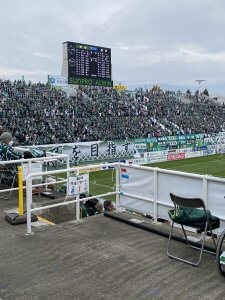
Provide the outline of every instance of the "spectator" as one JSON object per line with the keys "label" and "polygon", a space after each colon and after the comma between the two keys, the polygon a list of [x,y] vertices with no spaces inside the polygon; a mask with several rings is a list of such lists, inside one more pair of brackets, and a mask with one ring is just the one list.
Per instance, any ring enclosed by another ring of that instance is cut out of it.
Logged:
{"label": "spectator", "polygon": [[82,86],[78,88],[75,96],[69,97],[64,91],[55,89],[47,84],[32,84],[31,82],[19,81],[0,80],[0,114],[1,126],[7,128],[17,139],[21,145],[34,145],[90,141],[124,139],[131,138],[156,137],[181,134],[204,133],[209,134],[221,132],[224,128],[225,112],[225,106],[218,104],[211,100],[200,95],[189,95],[168,91],[136,90],[131,93],[117,91],[110,88],[106,88]]}
{"label": "spectator", "polygon": [[101,214],[103,211],[103,205],[101,203],[97,203],[96,206],[96,214]]}
{"label": "spectator", "polygon": [[96,214],[97,214],[97,210],[96,205],[97,205],[99,201],[96,199],[89,199],[91,200],[87,200],[84,204],[84,205],[86,208],[88,215],[88,216],[92,216]]}
{"label": "spectator", "polygon": [[104,203],[104,209],[106,212],[110,212],[114,210],[115,210],[115,208],[112,202],[113,201],[107,200],[105,200]]}
{"label": "spectator", "polygon": [[[21,158],[22,158],[22,154],[16,151],[12,148],[12,143],[13,143],[12,139],[12,135],[8,132],[3,132],[0,137],[0,161],[17,160]],[[12,185],[17,186],[17,165],[15,164],[9,164],[11,165],[7,165],[1,170],[3,177],[3,182],[6,186],[10,186],[11,187]]]}
{"label": "spectator", "polygon": [[12,136],[9,132],[3,132],[0,137],[0,159],[3,161],[13,160],[17,160],[23,157],[21,153],[14,150],[12,146],[13,143]]}

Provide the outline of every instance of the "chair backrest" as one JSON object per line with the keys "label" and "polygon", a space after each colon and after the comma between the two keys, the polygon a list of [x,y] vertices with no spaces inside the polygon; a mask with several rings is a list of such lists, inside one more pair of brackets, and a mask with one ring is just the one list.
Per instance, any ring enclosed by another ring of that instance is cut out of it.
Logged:
{"label": "chair backrest", "polygon": [[196,208],[203,208],[205,211],[205,204],[203,200],[199,198],[184,198],[179,196],[173,195],[175,194],[170,193],[171,200],[173,201],[174,205],[177,205],[181,207]]}

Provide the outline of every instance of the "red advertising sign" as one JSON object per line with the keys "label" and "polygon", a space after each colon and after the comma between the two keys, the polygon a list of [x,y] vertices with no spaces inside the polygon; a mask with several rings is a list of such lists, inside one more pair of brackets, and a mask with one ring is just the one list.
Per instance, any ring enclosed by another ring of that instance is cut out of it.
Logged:
{"label": "red advertising sign", "polygon": [[175,160],[184,159],[185,157],[185,153],[179,153],[175,154],[171,154],[167,155],[167,160]]}

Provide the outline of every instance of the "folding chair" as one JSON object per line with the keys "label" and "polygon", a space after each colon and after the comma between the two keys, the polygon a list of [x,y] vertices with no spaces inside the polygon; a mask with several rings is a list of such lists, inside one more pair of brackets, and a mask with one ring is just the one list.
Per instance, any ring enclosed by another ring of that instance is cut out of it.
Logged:
{"label": "folding chair", "polygon": [[[217,247],[214,236],[212,230],[219,228],[220,224],[220,220],[216,217],[211,215],[210,211],[207,211],[203,200],[199,198],[183,198],[170,193],[170,196],[175,208],[173,211],[174,215],[172,217],[171,211],[169,211],[169,215],[172,221],[167,248],[167,255],[170,257],[194,266],[198,266],[201,261],[203,251],[208,253],[215,254],[214,252],[209,251],[204,249],[205,239],[208,230],[211,234],[211,235],[215,249],[215,252]],[[180,224],[187,244],[189,246],[192,248],[200,251],[199,259],[196,263],[171,254],[170,254],[169,250],[170,246],[171,238],[174,226],[174,223]],[[191,245],[188,240],[184,227],[185,226],[192,227],[204,233],[201,248]],[[181,213],[179,217],[179,212],[180,208],[185,210],[185,209],[189,209],[189,221],[188,218],[188,214],[182,220]],[[191,219],[191,214],[196,216]]]}
{"label": "folding chair", "polygon": [[[16,183],[17,175],[16,167],[11,165],[12,166],[8,165],[6,166],[8,167],[4,166],[0,166],[0,185],[6,186],[6,189],[10,188],[10,189],[14,187],[15,183]],[[0,199],[9,200],[10,200],[12,191],[9,191],[9,195],[8,197],[0,196]]]}

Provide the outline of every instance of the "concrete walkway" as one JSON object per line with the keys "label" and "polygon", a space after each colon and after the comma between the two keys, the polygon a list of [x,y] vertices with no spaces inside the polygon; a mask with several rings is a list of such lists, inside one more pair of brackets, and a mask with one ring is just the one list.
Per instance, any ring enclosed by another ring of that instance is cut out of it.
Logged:
{"label": "concrete walkway", "polygon": [[[204,253],[201,265],[197,268],[185,264],[168,258],[166,254],[167,239],[158,235],[133,227],[100,215],[87,218],[81,223],[70,222],[52,226],[46,226],[34,229],[35,235],[25,236],[26,230],[26,225],[12,226],[5,222],[3,209],[15,206],[16,199],[8,201],[0,200],[0,298],[4,300],[19,299],[23,300],[44,299],[64,300],[75,299],[105,299],[129,300],[136,299],[218,299],[225,299],[225,282],[219,275],[216,268],[215,257]],[[190,258],[197,253],[181,243],[173,241],[174,250]]]}

